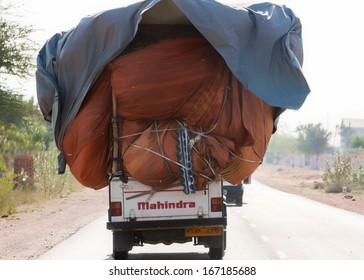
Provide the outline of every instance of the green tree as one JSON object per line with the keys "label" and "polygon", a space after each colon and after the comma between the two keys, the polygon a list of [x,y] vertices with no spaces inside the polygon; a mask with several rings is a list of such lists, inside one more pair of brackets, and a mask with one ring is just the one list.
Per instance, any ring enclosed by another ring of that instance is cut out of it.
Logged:
{"label": "green tree", "polygon": [[343,123],[340,128],[340,132],[341,142],[347,147],[349,147],[353,139],[357,133],[357,131],[353,128],[349,126],[345,126]]}
{"label": "green tree", "polygon": [[34,150],[40,138],[40,135],[45,135],[47,129],[38,120],[40,113],[33,99],[28,101],[16,90],[11,82],[16,81],[20,84],[35,70],[35,63],[36,45],[30,35],[34,31],[32,26],[23,26],[15,19],[19,18],[15,10],[18,7],[0,0],[0,153],[7,152],[13,152],[20,149],[24,149],[25,151]]}
{"label": "green tree", "polygon": [[2,153],[13,154],[19,152],[30,152],[48,149],[50,143],[53,139],[51,126],[49,123],[45,122],[41,114],[37,109],[37,106],[32,98],[28,103],[29,108],[33,108],[33,113],[23,117],[20,123],[7,123],[6,125],[0,126],[0,154]]}
{"label": "green tree", "polygon": [[358,135],[354,137],[351,142],[350,146],[353,148],[362,148],[363,150],[364,146],[364,135]]}
{"label": "green tree", "polygon": [[289,156],[290,156],[297,153],[297,138],[296,138],[292,136],[280,134],[279,132],[276,132],[272,137],[269,143],[267,151],[265,157],[266,162],[269,163],[274,163],[282,158]]}
{"label": "green tree", "polygon": [[9,81],[15,81],[21,84],[35,69],[35,58],[36,44],[31,38],[31,34],[34,30],[32,26],[23,26],[15,20],[18,16],[15,16],[15,10],[16,6],[9,4],[5,4],[4,1],[0,0],[0,127],[6,129],[13,124],[17,125],[23,121],[23,118],[32,113],[34,108],[27,103],[22,95],[11,87]]}
{"label": "green tree", "polygon": [[19,77],[24,78],[31,74],[31,71],[34,66],[34,61],[35,43],[29,35],[34,31],[33,27],[20,24],[14,20],[15,6],[10,4],[4,4],[4,1],[0,0],[0,74],[7,74]]}
{"label": "green tree", "polygon": [[329,146],[328,142],[332,134],[323,128],[322,129],[321,123],[316,124],[310,123],[305,125],[301,125],[297,127],[298,137],[298,149],[305,154],[310,155],[319,155],[325,152]]}

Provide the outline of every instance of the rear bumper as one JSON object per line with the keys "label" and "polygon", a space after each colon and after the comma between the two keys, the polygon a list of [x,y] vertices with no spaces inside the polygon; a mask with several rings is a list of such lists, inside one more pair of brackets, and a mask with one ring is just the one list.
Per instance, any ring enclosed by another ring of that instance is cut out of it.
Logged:
{"label": "rear bumper", "polygon": [[227,223],[226,217],[222,218],[195,219],[168,220],[137,221],[117,222],[107,222],[107,229],[114,231],[122,230],[123,231],[153,230],[174,229],[179,228],[199,226],[214,226],[221,225],[226,227]]}

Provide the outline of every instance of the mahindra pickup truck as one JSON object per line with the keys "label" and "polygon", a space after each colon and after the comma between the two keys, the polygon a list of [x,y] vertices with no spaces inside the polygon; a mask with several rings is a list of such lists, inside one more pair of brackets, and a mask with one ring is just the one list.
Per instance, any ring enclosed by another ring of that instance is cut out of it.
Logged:
{"label": "mahindra pickup truck", "polygon": [[192,242],[196,245],[201,245],[207,248],[209,257],[213,259],[223,259],[226,247],[226,235],[227,219],[226,204],[224,200],[222,180],[213,182],[206,186],[204,190],[198,190],[187,193],[183,185],[177,184],[162,188],[153,188],[130,178],[126,183],[116,177],[110,180],[109,189],[109,209],[107,227],[113,233],[113,258],[118,260],[127,258],[133,246],[141,246],[145,244],[156,244],[161,243],[166,244]]}

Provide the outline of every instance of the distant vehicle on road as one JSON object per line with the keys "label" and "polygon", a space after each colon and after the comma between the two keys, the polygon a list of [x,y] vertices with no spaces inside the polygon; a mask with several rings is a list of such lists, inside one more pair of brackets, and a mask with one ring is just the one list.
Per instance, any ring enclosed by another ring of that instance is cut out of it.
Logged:
{"label": "distant vehicle on road", "polygon": [[223,183],[223,190],[225,198],[227,203],[233,203],[237,206],[242,206],[243,202],[244,188],[244,184],[250,184],[251,182],[251,178],[250,176],[238,184],[232,184],[225,181]]}

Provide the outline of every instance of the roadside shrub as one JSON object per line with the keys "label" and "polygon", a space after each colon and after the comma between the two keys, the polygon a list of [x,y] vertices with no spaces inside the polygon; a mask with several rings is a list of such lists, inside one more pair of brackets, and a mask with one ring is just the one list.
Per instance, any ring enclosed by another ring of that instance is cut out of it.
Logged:
{"label": "roadside shrub", "polygon": [[363,165],[364,164],[360,163],[358,165],[353,168],[352,175],[352,180],[353,184],[358,186],[359,188],[363,189],[364,185],[364,170]]}
{"label": "roadside shrub", "polygon": [[323,182],[319,181],[314,181],[313,189],[319,190],[320,189],[324,189],[325,187]]}
{"label": "roadside shrub", "polygon": [[[22,171],[20,174],[16,175],[7,168],[3,161],[0,161],[0,168],[1,172],[0,181],[0,217],[13,214],[16,212],[16,207],[22,204],[32,202],[34,201],[32,194],[29,194],[30,190],[29,185],[29,179]],[[14,191],[14,178],[19,184],[19,188]]]}
{"label": "roadside shrub", "polygon": [[[34,158],[35,173],[34,178],[30,178],[25,171],[16,175],[11,171],[7,169],[4,163],[0,160],[0,217],[5,215],[10,215],[15,213],[18,206],[29,203],[40,202],[66,195],[75,190],[76,186],[78,186],[68,170],[65,175],[58,175],[58,160],[57,162],[58,149],[54,148],[47,151],[38,152]],[[14,182],[17,181],[17,186],[14,190]]]}
{"label": "roadside shrub", "polygon": [[36,188],[42,195],[45,200],[59,197],[63,195],[67,194],[72,191],[73,186],[72,177],[68,170],[66,170],[66,173],[62,175],[58,175],[58,162],[57,158],[58,154],[58,150],[54,147],[47,151],[43,151],[38,154],[35,160],[35,170],[36,168],[35,181]]}
{"label": "roadside shrub", "polygon": [[334,157],[333,166],[331,167],[327,161],[326,163],[325,170],[322,176],[322,178],[326,186],[326,192],[331,193],[337,193],[342,192],[342,187],[347,187],[349,192],[352,184],[352,169],[351,158],[347,156],[342,156],[336,155]]}
{"label": "roadside shrub", "polygon": [[326,163],[325,170],[322,176],[322,178],[325,184],[325,188],[326,192],[331,193],[338,193],[343,191],[343,187],[346,187],[346,191],[350,192],[355,190],[358,191],[364,190],[364,168],[362,163],[354,162],[350,156],[343,155],[343,156],[335,155],[332,166],[331,167],[327,161]]}
{"label": "roadside shrub", "polygon": [[4,164],[3,165],[0,158],[0,171],[1,169],[0,176],[0,217],[7,214],[12,214],[15,210],[14,204],[9,201],[13,187],[13,181],[14,177],[7,169]]}
{"label": "roadside shrub", "polygon": [[[328,185],[325,190],[328,193],[339,193],[343,192],[343,186],[342,186],[338,184],[330,184],[332,185]],[[351,192],[351,189],[349,188],[347,188],[347,192]]]}

